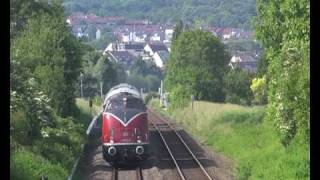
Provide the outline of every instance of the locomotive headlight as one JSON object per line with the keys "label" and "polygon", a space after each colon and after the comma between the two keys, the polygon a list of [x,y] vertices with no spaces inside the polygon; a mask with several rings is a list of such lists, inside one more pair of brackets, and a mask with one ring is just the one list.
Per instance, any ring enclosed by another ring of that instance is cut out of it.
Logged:
{"label": "locomotive headlight", "polygon": [[108,148],[108,154],[112,156],[114,156],[116,153],[116,148],[113,146],[112,146]]}
{"label": "locomotive headlight", "polygon": [[136,154],[140,155],[144,153],[144,149],[143,146],[137,146],[136,149]]}

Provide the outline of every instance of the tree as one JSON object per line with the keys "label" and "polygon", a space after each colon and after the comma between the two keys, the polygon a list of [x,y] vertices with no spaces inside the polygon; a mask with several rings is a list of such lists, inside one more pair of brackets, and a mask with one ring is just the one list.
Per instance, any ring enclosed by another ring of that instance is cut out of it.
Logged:
{"label": "tree", "polygon": [[250,73],[246,72],[243,70],[239,68],[239,69],[232,70],[231,71],[231,68],[224,78],[225,87],[226,93],[226,99],[225,101],[227,102],[245,105],[250,105],[251,103],[252,97],[252,93],[250,89],[251,80]]}
{"label": "tree", "polygon": [[103,91],[102,93],[104,94],[117,83],[117,78],[116,80],[117,74],[112,64],[106,56],[101,56],[96,64],[94,68],[95,75],[99,84],[99,88],[100,86],[101,81],[102,83]]}
{"label": "tree", "polygon": [[274,121],[276,129],[280,136],[280,139],[283,145],[288,146],[293,139],[297,136],[298,140],[303,144],[309,144],[310,120],[310,59],[310,47],[309,43],[310,23],[310,5],[308,0],[294,1],[281,1],[271,0],[267,1],[257,0],[257,6],[258,16],[256,21],[257,31],[257,36],[264,46],[268,63],[268,70],[267,77],[269,78],[268,85],[268,108],[267,119]]}
{"label": "tree", "polygon": [[163,75],[161,69],[156,66],[153,62],[147,62],[141,59],[136,60],[130,69],[130,73],[128,76],[127,82],[132,85],[140,89],[140,88],[144,88],[148,91],[157,91],[160,85],[160,82],[163,77]]}
{"label": "tree", "polygon": [[188,92],[196,96],[200,100],[204,100],[220,102],[224,101],[223,84],[223,78],[227,68],[227,64],[230,58],[230,57],[226,50],[224,45],[215,37],[211,33],[198,30],[193,31],[189,31],[181,33],[172,47],[167,67],[165,82],[165,88],[169,91],[173,91],[176,86],[179,85],[188,90]]}
{"label": "tree", "polygon": [[184,26],[182,20],[179,20],[174,29],[174,30],[171,41],[174,42],[183,31]]}
{"label": "tree", "polygon": [[257,66],[257,75],[261,77],[267,74],[268,68],[268,62],[265,54],[264,52],[258,61]]}
{"label": "tree", "polygon": [[35,78],[41,88],[52,100],[52,104],[58,113],[60,115],[65,116],[72,115],[75,111],[74,97],[75,85],[77,78],[80,73],[80,61],[82,53],[80,43],[71,33],[65,23],[65,20],[62,14],[57,14],[51,15],[50,13],[42,12],[28,19],[26,26],[19,36],[12,41],[11,49],[11,59],[14,59],[27,69]]}

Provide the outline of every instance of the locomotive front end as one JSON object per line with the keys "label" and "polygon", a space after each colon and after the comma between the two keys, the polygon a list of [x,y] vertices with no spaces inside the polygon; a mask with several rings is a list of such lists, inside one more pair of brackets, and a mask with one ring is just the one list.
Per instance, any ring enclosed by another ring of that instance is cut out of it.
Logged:
{"label": "locomotive front end", "polygon": [[129,90],[130,85],[110,90],[105,101],[104,106],[102,129],[102,140],[103,156],[105,160],[109,162],[122,161],[142,160],[146,158],[148,154],[148,148],[149,142],[148,135],[148,122],[146,108],[142,100],[140,95],[136,89],[131,87]]}

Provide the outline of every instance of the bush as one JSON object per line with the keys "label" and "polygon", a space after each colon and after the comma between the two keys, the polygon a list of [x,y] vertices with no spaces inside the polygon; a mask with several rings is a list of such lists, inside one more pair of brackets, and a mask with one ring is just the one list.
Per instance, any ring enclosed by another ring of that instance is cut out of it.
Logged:
{"label": "bush", "polygon": [[253,97],[251,90],[250,91],[251,78],[249,73],[244,71],[240,69],[236,69],[234,70],[230,70],[226,75],[224,78],[225,89],[226,95],[225,102],[233,103],[237,104],[246,105],[250,105]]}
{"label": "bush", "polygon": [[158,98],[159,97],[158,93],[154,92],[151,92],[147,94],[144,99],[145,104],[148,104],[152,98]]}
{"label": "bush", "polygon": [[266,104],[267,102],[267,89],[266,76],[261,77],[263,78],[258,78],[258,77],[253,79],[250,88],[252,90],[254,97],[253,103],[258,104]]}
{"label": "bush", "polygon": [[62,167],[59,163],[53,163],[38,155],[32,153],[32,152],[25,150],[20,150],[10,153],[10,179],[21,180],[31,180],[40,179],[42,175],[44,175],[49,179],[55,179],[57,180],[62,179],[66,179],[68,175],[68,174],[67,170]]}
{"label": "bush", "polygon": [[102,106],[103,102],[103,101],[100,96],[94,96],[92,100],[94,104],[100,107]]}
{"label": "bush", "polygon": [[185,88],[181,85],[177,85],[176,87],[171,90],[169,97],[169,103],[170,101],[169,111],[173,111],[173,110],[178,108],[182,108],[188,105],[189,100],[190,102],[191,95],[190,91],[186,88]]}
{"label": "bush", "polygon": [[25,145],[31,144],[32,139],[29,136],[29,132],[31,132],[31,128],[27,119],[26,114],[23,110],[16,110],[15,112],[11,112],[10,115],[10,128],[12,128],[10,132],[10,133],[15,140],[19,143]]}

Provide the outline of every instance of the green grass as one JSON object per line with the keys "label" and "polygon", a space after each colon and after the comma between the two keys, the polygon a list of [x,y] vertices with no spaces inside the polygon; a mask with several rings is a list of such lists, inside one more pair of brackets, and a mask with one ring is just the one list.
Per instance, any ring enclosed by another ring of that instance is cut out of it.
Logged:
{"label": "green grass", "polygon": [[77,98],[76,100],[76,104],[80,111],[79,115],[76,117],[77,121],[78,121],[84,125],[86,127],[88,127],[93,117],[98,114],[101,109],[101,107],[94,104],[93,105],[91,109],[90,111],[90,109],[88,101],[83,99]]}
{"label": "green grass", "polygon": [[[16,138],[20,138],[23,134],[16,137],[10,137],[11,152],[10,157],[10,179],[27,180],[40,179],[42,174],[51,179],[66,179],[69,175],[76,159],[81,152],[81,144],[86,143],[86,131],[92,119],[100,110],[99,106],[93,105],[90,113],[89,103],[82,99],[76,99],[76,104],[79,110],[79,114],[75,117],[61,118],[57,117],[56,121],[58,126],[46,131],[51,133],[49,137],[34,139],[31,144],[27,145],[22,144],[16,141]],[[51,135],[54,134],[60,134],[61,135]]]}
{"label": "green grass", "polygon": [[44,175],[49,179],[57,179],[55,180],[65,179],[68,175],[69,171],[68,173],[59,163],[57,164],[53,163],[39,155],[31,152],[24,149],[21,149],[17,151],[11,152],[10,157],[10,179],[23,180],[30,180],[41,179],[41,176]]}
{"label": "green grass", "polygon": [[227,158],[232,159],[235,163],[234,171],[236,179],[309,179],[309,163],[310,159],[309,154],[309,146],[299,144],[295,140],[288,148],[284,148],[281,144],[277,135],[274,130],[271,122],[264,121],[264,117],[266,108],[262,106],[247,107],[233,104],[224,104],[204,102],[195,102],[193,111],[190,104],[187,108],[175,110],[170,114],[159,107],[157,100],[153,100],[150,105],[159,111],[164,115],[169,116],[177,123],[181,125],[197,139],[207,144],[212,150],[223,153]]}

